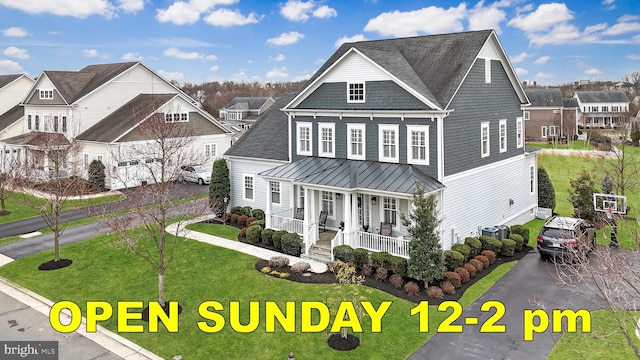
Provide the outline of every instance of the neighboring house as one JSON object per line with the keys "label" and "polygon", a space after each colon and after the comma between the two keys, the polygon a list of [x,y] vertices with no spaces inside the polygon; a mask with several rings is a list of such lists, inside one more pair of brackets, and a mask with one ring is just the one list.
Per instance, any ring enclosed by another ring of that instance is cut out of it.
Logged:
{"label": "neighboring house", "polygon": [[26,75],[20,74],[12,75],[0,75],[0,140],[21,134],[22,132],[22,126],[21,122],[23,114],[22,108],[19,105],[31,89],[35,81]]}
{"label": "neighboring house", "polygon": [[531,105],[524,110],[525,130],[527,141],[560,141],[565,142],[569,138],[573,138],[577,133],[576,113],[577,103],[573,104],[573,99],[566,99],[561,96],[561,90],[558,88],[524,88]]}
{"label": "neighboring house", "polygon": [[[411,213],[412,197],[418,186],[438,199],[441,243],[444,250],[472,235],[478,235],[484,227],[525,222],[533,218],[537,208],[537,188],[536,155],[525,151],[523,107],[530,103],[494,31],[471,32],[351,43],[343,44],[309,81],[307,86],[282,108],[287,117],[274,111],[271,126],[279,125],[276,133],[265,121],[265,129],[257,128],[264,118],[226,153],[229,163],[232,187],[231,204],[265,209],[267,226],[296,231],[303,236],[306,254],[319,240],[320,214],[327,216],[326,229],[338,231],[330,246],[345,244],[408,257],[407,230],[401,220],[401,215]],[[285,142],[276,135],[288,136],[285,153]]]}
{"label": "neighboring house", "polygon": [[[77,142],[83,148],[64,167],[69,173],[84,174],[90,162],[96,159],[104,162],[108,174],[117,165],[110,153],[113,142],[134,141],[143,142],[149,139],[131,139],[126,137],[135,125],[151,113],[161,113],[168,121],[178,121],[199,128],[197,133],[209,138],[195,141],[202,146],[201,152],[212,160],[224,153],[230,145],[230,132],[210,115],[199,108],[193,100],[176,87],[139,62],[122,63],[91,65],[77,71],[44,71],[30,89],[22,104],[24,114],[20,134],[0,140],[4,146],[18,152],[25,164],[39,171],[40,176],[50,176],[49,152],[68,147]],[[146,180],[133,177],[123,182],[113,183],[107,177],[107,186],[113,189],[137,185]],[[133,163],[147,159],[130,159]],[[210,129],[202,130],[203,122]]]}
{"label": "neighboring house", "polygon": [[628,115],[629,107],[629,101],[626,94],[622,91],[575,91],[574,96],[577,100],[581,114],[577,124],[586,128],[615,128]]}
{"label": "neighboring house", "polygon": [[239,138],[245,132],[254,124],[257,118],[273,105],[275,100],[270,97],[235,97],[224,107],[219,110],[220,121],[231,130],[233,131],[234,140]]}

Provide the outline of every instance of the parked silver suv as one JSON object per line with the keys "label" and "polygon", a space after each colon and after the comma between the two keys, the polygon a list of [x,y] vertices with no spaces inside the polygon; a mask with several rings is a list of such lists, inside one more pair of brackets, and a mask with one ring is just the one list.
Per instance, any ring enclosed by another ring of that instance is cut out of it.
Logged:
{"label": "parked silver suv", "polygon": [[537,238],[537,248],[542,258],[553,256],[561,256],[575,254],[587,254],[596,248],[596,233],[592,226],[585,224],[584,219],[565,217],[553,216],[543,225]]}

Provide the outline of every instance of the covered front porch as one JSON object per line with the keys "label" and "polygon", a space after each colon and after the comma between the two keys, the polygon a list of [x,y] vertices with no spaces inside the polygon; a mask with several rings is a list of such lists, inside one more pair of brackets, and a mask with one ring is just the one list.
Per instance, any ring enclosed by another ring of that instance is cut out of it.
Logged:
{"label": "covered front porch", "polygon": [[332,249],[340,245],[348,245],[354,248],[362,248],[376,252],[385,252],[408,259],[409,241],[407,230],[401,220],[401,215],[410,213],[413,194],[419,183],[429,193],[433,193],[439,196],[443,185],[411,165],[337,159],[307,158],[300,161],[278,167],[260,174],[270,181],[290,180],[294,198],[294,207],[281,211],[275,212],[271,210],[272,195],[268,194],[266,213],[266,227],[285,230],[300,234],[304,241],[304,253],[308,255],[317,247],[328,248],[331,260],[333,260]]}

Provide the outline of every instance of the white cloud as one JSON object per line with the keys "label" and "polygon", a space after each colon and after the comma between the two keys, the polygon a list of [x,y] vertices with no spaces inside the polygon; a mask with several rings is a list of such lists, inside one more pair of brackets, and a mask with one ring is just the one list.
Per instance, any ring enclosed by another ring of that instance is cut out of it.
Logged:
{"label": "white cloud", "polygon": [[24,71],[20,64],[12,60],[0,59],[0,74],[11,74],[20,73]]}
{"label": "white cloud", "polygon": [[165,9],[157,9],[156,18],[159,22],[164,23],[168,22],[173,24],[178,25],[192,24],[196,22],[200,19],[200,12],[192,7],[188,3],[182,2],[174,2],[169,8]]}
{"label": "white cloud", "polygon": [[270,56],[269,58],[269,62],[273,61],[278,62],[284,61],[286,58],[286,56],[282,54],[278,54],[277,56],[273,57]]}
{"label": "white cloud", "polygon": [[585,72],[584,73],[588,75],[597,75],[602,74],[602,71],[600,69],[596,68],[592,68],[585,70]]}
{"label": "white cloud", "polygon": [[604,0],[600,3],[605,6],[607,10],[613,10],[617,8],[616,4],[615,3],[616,0]]}
{"label": "white cloud", "polygon": [[562,24],[554,27],[547,33],[541,34],[543,33],[532,34],[530,37],[530,43],[533,45],[539,46],[551,44],[556,45],[568,43],[585,42],[596,40],[596,36],[589,37],[584,35],[576,26],[568,24]]}
{"label": "white cloud", "polygon": [[625,58],[632,60],[640,60],[640,54],[632,54],[625,56]]}
{"label": "white cloud", "polygon": [[106,0],[49,0],[45,1],[39,0],[0,0],[0,5],[22,11],[31,14],[41,14],[46,13],[61,16],[68,16],[83,19],[93,15],[98,15],[107,18],[112,18],[115,14],[116,9],[110,1]]}
{"label": "white cloud", "polygon": [[305,72],[302,73],[292,78],[291,81],[295,82],[307,80],[310,78],[311,78],[312,74],[309,73],[305,71]]}
{"label": "white cloud", "polygon": [[289,74],[285,71],[287,71],[287,67],[283,67],[279,68],[274,68],[267,72],[266,77],[266,78],[271,79],[285,79],[289,77]]}
{"label": "white cloud", "polygon": [[83,49],[83,53],[86,57],[90,57],[90,58],[99,56],[100,55],[96,49],[85,49],[84,51]]}
{"label": "white cloud", "polygon": [[283,33],[276,37],[268,39],[267,43],[278,46],[287,45],[293,44],[304,38],[305,35],[295,31]]}
{"label": "white cloud", "polygon": [[130,13],[134,13],[136,12],[144,9],[144,0],[118,0],[119,6],[124,12]]}
{"label": "white cloud", "polygon": [[4,55],[20,59],[29,59],[30,57],[27,51],[28,50],[18,48],[13,46],[9,46],[11,47],[6,48],[3,52]]}
{"label": "white cloud", "polygon": [[484,1],[480,1],[469,13],[469,30],[476,30],[495,29],[497,33],[501,33],[500,24],[506,17],[506,12],[498,8],[501,3],[494,3],[486,7],[484,5]]}
{"label": "white cloud", "polygon": [[174,47],[167,49],[162,53],[166,56],[169,57],[174,57],[179,59],[188,60],[198,59],[203,58],[203,57],[204,56],[197,52],[184,52]]}
{"label": "white cloud", "polygon": [[131,52],[124,54],[121,58],[121,60],[128,61],[142,61],[144,57],[138,53],[136,52]]}
{"label": "white cloud", "polygon": [[229,27],[234,26],[240,26],[250,24],[258,23],[259,21],[257,14],[251,13],[245,17],[239,10],[219,9],[212,12],[204,18],[204,21],[209,24],[215,26]]}
{"label": "white cloud", "polygon": [[525,52],[523,52],[519,54],[514,56],[511,56],[510,59],[512,63],[518,63],[523,61],[527,58],[531,56]]}
{"label": "white cloud", "polygon": [[555,74],[554,73],[550,73],[540,72],[535,75],[535,79],[538,80],[547,80],[555,78]]}
{"label": "white cloud", "polygon": [[315,10],[313,12],[313,16],[315,17],[324,19],[337,16],[337,11],[334,9],[326,5],[322,5]]}
{"label": "white cloud", "polygon": [[313,1],[303,2],[305,1],[292,0],[288,0],[285,4],[281,6],[280,12],[282,16],[288,20],[293,21],[303,22],[309,19],[309,14],[312,10],[314,6]]}
{"label": "white cloud", "polygon": [[385,12],[372,19],[370,19],[363,30],[375,32],[383,36],[394,36],[398,37],[413,36],[421,34],[429,34],[461,31],[464,29],[462,22],[466,15],[466,4],[462,2],[459,6],[446,9],[439,7],[431,6],[417,10],[404,12],[399,11]]}
{"label": "white cloud", "polygon": [[184,78],[184,74],[180,72],[168,72],[163,70],[159,70],[158,73],[164,78],[168,80],[174,80],[178,81]]}
{"label": "white cloud", "polygon": [[214,65],[210,67],[209,70],[212,71],[217,71],[219,70],[219,66],[218,65]]}
{"label": "white cloud", "polygon": [[360,34],[355,35],[350,37],[348,35],[338,39],[334,44],[336,48],[345,43],[356,42],[362,41],[366,41],[367,39],[364,35]]}
{"label": "white cloud", "polygon": [[214,61],[218,59],[218,57],[212,54],[210,55],[204,56],[204,59],[210,61]]}
{"label": "white cloud", "polygon": [[603,35],[609,35],[613,36],[627,33],[632,32],[640,32],[640,22],[620,22],[603,31]]}
{"label": "white cloud", "polygon": [[523,68],[514,68],[515,71],[518,76],[526,76],[528,74],[528,70],[527,70]]}
{"label": "white cloud", "polygon": [[536,10],[525,15],[519,15],[508,22],[508,25],[515,27],[529,33],[547,30],[555,26],[566,22],[573,19],[573,14],[564,3],[550,3],[548,4],[540,4]]}
{"label": "white cloud", "polygon": [[545,64],[552,58],[549,56],[542,56],[535,60],[533,63],[537,65]]}
{"label": "white cloud", "polygon": [[632,15],[626,14],[618,18],[618,22],[629,22],[633,21],[640,20],[640,16],[636,15]]}
{"label": "white cloud", "polygon": [[2,30],[2,34],[7,37],[26,37],[28,34],[26,30],[20,27],[9,27],[11,28],[4,29]]}

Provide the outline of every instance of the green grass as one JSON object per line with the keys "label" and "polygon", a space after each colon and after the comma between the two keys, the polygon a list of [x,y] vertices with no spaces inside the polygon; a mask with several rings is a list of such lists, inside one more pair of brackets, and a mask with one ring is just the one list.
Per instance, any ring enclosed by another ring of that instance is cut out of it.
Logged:
{"label": "green grass", "polygon": [[589,144],[583,140],[574,141],[570,144],[560,144],[538,143],[528,143],[527,145],[538,148],[545,149],[562,149],[585,150],[594,150],[597,148]]}
{"label": "green grass", "polygon": [[219,224],[207,223],[195,223],[187,226],[187,229],[221,237],[226,239],[233,240],[237,240],[241,230],[233,226]]}

